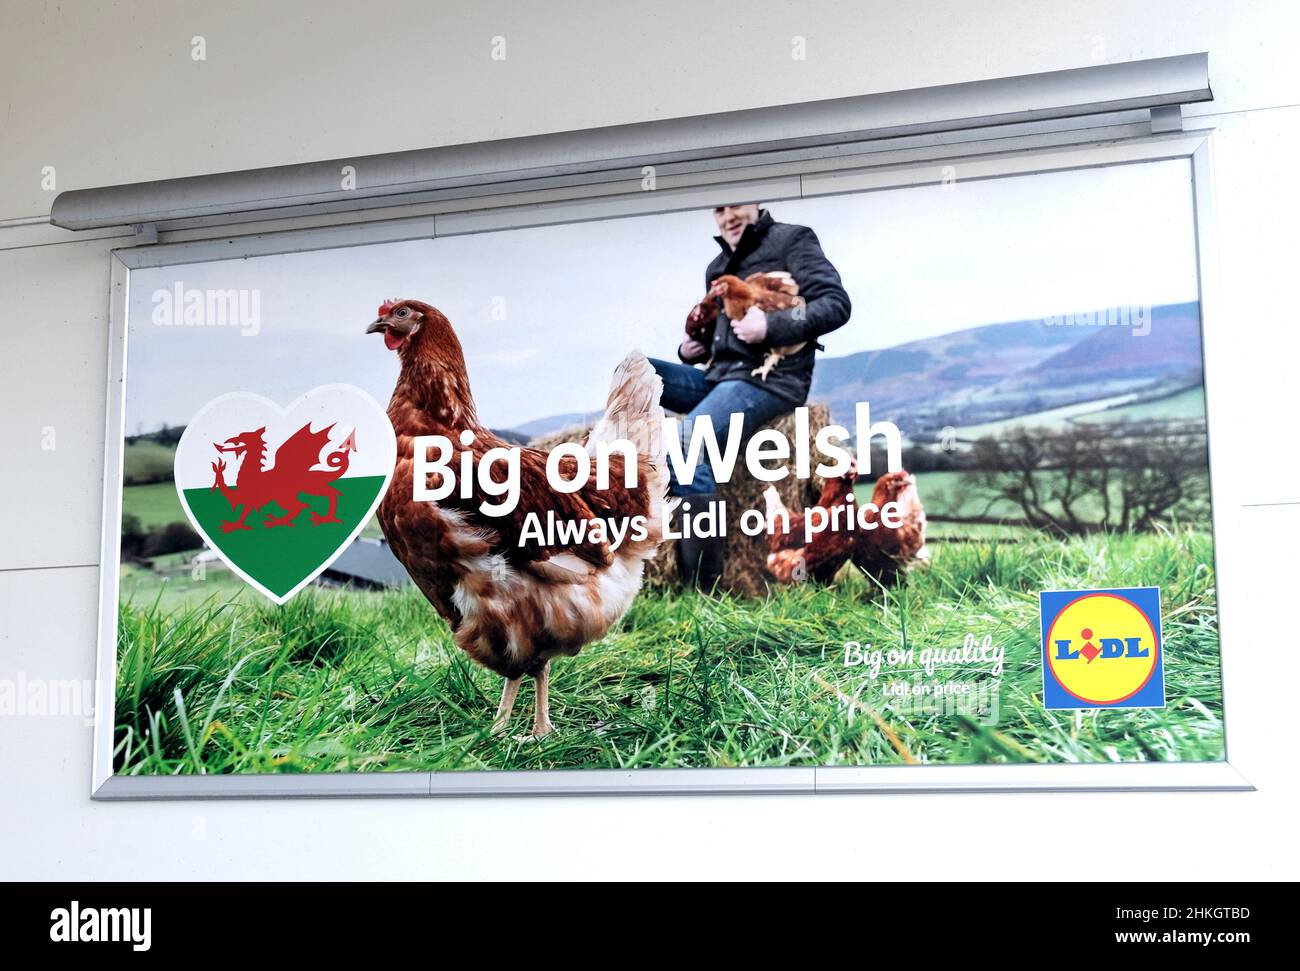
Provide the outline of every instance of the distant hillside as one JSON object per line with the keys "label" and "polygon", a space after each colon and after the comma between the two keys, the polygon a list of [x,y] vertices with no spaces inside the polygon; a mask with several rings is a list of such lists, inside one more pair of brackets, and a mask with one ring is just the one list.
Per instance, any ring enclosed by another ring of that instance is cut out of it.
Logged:
{"label": "distant hillside", "polygon": [[522,434],[516,430],[494,429],[489,429],[494,434],[501,439],[511,445],[527,445],[532,437]]}
{"label": "distant hillside", "polygon": [[1174,371],[1197,376],[1201,370],[1200,324],[1198,306],[1193,303],[1153,308],[1150,333],[1138,338],[1123,327],[1098,327],[1085,329],[1085,337],[1070,348],[1044,362],[1043,370],[1055,372],[1081,369],[1133,376],[1163,377]]}
{"label": "distant hillside", "polygon": [[1153,307],[1149,334],[1136,337],[1131,326],[1052,326],[1039,319],[985,325],[878,350],[818,361],[810,399],[828,402],[836,421],[851,422],[856,401],[870,401],[873,417],[895,420],[912,438],[948,425],[967,426],[1130,392],[1157,393],[1187,386],[1201,380],[1201,346],[1197,303]]}
{"label": "distant hillside", "polygon": [[[593,424],[600,412],[586,412],[584,413],[566,413],[539,418],[516,426],[510,430],[524,443],[539,437],[573,427]],[[505,433],[498,433],[505,437]]]}

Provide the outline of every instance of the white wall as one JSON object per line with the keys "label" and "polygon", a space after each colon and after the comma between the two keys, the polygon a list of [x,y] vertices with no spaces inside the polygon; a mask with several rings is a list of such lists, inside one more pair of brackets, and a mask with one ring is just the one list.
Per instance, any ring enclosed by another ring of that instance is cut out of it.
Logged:
{"label": "white wall", "polygon": [[[364,6],[310,2],[2,3],[0,47],[0,487],[0,678],[91,679],[94,669],[109,249],[123,240],[85,239],[45,226],[5,226],[2,221],[47,214],[54,192],[42,190],[42,168],[53,165],[59,190],[626,122],[1209,50],[1216,103],[1196,109],[1214,126],[1222,288],[1207,342],[1210,409],[1239,423],[1239,435],[1213,442],[1215,462],[1235,471],[1227,494],[1216,494],[1230,758],[1261,791],[1250,794],[595,799],[94,804],[89,801],[90,728],[78,717],[0,717],[0,877],[139,878],[538,876],[680,877],[816,874],[892,881],[909,877],[1062,877],[1096,873],[1095,843],[1058,837],[1114,821],[1105,838],[1117,855],[1104,874],[1206,879],[1297,876],[1295,743],[1291,701],[1300,673],[1288,604],[1296,576],[1291,553],[1300,543],[1300,467],[1293,442],[1291,384],[1297,360],[1294,288],[1300,203],[1293,171],[1300,145],[1300,73],[1293,70],[1300,18],[1294,3],[1140,2],[853,2],[724,4],[454,3],[376,0]],[[506,37],[507,60],[489,58],[493,35]],[[793,36],[807,38],[807,61],[790,59]],[[207,61],[190,59],[193,36],[206,38]]]}

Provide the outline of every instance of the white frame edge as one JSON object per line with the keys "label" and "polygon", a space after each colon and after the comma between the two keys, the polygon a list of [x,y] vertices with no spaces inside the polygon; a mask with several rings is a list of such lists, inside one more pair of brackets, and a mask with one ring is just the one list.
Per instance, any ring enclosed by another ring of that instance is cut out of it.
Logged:
{"label": "white frame edge", "polygon": [[[1000,140],[992,153],[987,145],[957,144],[900,159],[892,153],[838,159],[841,169],[797,161],[779,174],[614,196],[598,185],[589,197],[476,209],[469,199],[461,210],[392,219],[367,220],[363,214],[340,214],[340,224],[113,250],[112,265],[97,689],[92,798],[105,800],[227,798],[754,793],[1092,791],[1253,791],[1255,787],[1228,762],[884,766],[711,769],[565,770],[213,776],[119,776],[112,773],[127,323],[130,270],[135,269],[492,231],[701,208],[717,197],[720,186],[771,201],[939,183],[944,178],[943,161],[963,157],[961,179],[972,180],[1180,158],[1191,164],[1203,345],[1212,344],[1208,308],[1214,308],[1217,277],[1209,131],[1145,134],[1107,129],[1104,135],[1075,130],[1070,145],[1042,133]],[[1214,442],[1209,370],[1205,372],[1208,441]],[[1220,614],[1220,664],[1227,681]]]}

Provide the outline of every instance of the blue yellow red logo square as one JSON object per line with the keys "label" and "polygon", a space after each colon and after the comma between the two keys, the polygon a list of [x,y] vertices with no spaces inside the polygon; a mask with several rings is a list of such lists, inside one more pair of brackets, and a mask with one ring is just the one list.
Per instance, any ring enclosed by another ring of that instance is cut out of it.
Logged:
{"label": "blue yellow red logo square", "polygon": [[1040,614],[1043,674],[1043,701],[1045,709],[1156,708],[1165,706],[1163,642],[1160,619],[1160,592],[1158,586],[1040,592]]}

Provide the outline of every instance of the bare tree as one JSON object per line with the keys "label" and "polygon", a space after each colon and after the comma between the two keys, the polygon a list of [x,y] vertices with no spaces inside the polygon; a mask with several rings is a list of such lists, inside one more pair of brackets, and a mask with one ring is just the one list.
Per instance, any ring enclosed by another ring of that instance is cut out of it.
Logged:
{"label": "bare tree", "polygon": [[970,473],[970,482],[988,499],[985,514],[1001,501],[1010,501],[1023,511],[1026,525],[1071,535],[1114,530],[1150,531],[1157,523],[1204,512],[1208,495],[1208,465],[1203,426],[1198,423],[1075,423],[1062,428],[1020,428],[1000,437],[979,439],[973,448],[976,471]]}

